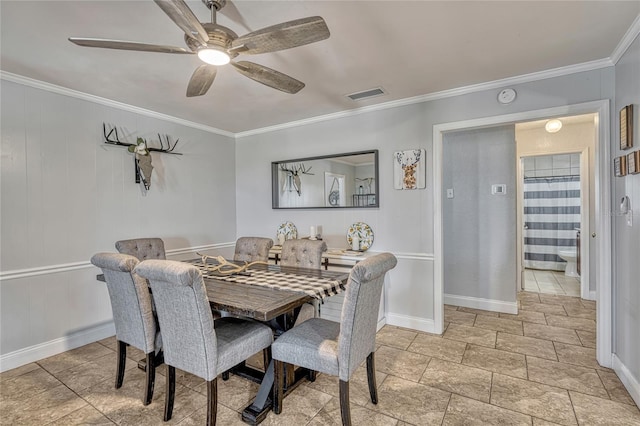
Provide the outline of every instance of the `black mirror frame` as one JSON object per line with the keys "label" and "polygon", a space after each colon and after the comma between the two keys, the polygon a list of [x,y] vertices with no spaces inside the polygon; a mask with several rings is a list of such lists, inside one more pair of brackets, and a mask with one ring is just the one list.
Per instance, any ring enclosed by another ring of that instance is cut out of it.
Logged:
{"label": "black mirror frame", "polygon": [[[275,161],[271,163],[272,185],[272,209],[360,209],[379,208],[380,204],[379,181],[379,150],[371,150],[334,154],[319,156]],[[279,165],[285,163],[292,163],[327,159],[357,155],[363,154],[374,154],[375,203],[365,206],[338,206],[334,207],[330,206],[293,207],[283,207],[279,206],[279,190],[278,179]]]}

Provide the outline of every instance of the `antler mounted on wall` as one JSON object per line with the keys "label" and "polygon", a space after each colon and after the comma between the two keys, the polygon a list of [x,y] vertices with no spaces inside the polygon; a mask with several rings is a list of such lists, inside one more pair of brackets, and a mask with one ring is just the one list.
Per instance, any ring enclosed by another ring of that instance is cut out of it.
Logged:
{"label": "antler mounted on wall", "polygon": [[169,135],[164,135],[164,141],[162,135],[158,134],[160,146],[160,148],[149,147],[145,139],[138,137],[135,144],[123,142],[119,139],[116,125],[107,132],[107,124],[103,122],[103,128],[104,142],[107,144],[127,147],[128,151],[134,153],[135,179],[135,183],[142,183],[144,187],[143,195],[150,189],[151,179],[151,174],[153,169],[150,151],[155,152],[178,155],[182,155],[181,153],[173,152],[179,141],[177,138],[175,143],[171,144]]}
{"label": "antler mounted on wall", "polygon": [[303,163],[301,164],[295,165],[291,168],[285,166],[284,164],[280,165],[280,170],[287,173],[287,180],[285,183],[285,191],[288,188],[289,191],[295,190],[300,197],[301,193],[301,183],[300,174],[314,175],[314,173],[310,173],[311,167],[307,168]]}
{"label": "antler mounted on wall", "polygon": [[[158,134],[160,146],[160,148],[155,148],[147,146],[147,150],[153,152],[158,152],[177,155],[182,155],[182,153],[173,152],[179,141],[179,139],[176,140],[172,147],[169,135],[164,135],[164,142],[162,135]],[[107,127],[106,123],[103,123],[103,134],[105,139],[105,143],[113,145],[124,146],[128,147],[133,146],[137,146],[137,144],[123,142],[119,140],[118,134],[116,126],[113,126],[107,134]],[[111,135],[115,135],[115,139],[111,139]],[[167,145],[166,149],[164,146],[165,142]]]}

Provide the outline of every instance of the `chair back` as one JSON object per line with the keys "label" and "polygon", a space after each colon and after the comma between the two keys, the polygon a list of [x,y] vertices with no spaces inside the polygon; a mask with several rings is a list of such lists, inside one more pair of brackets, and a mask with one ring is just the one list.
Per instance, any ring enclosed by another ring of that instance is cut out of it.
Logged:
{"label": "chair back", "polygon": [[102,269],[109,293],[115,326],[117,339],[128,344],[138,348],[147,354],[153,352],[160,343],[156,344],[157,330],[155,319],[153,315],[151,296],[149,292],[147,281],[132,271],[139,262],[137,258],[126,254],[110,253],[97,253],[91,259],[92,264]]}
{"label": "chair back", "polygon": [[140,238],[138,239],[121,240],[116,242],[115,246],[119,253],[127,254],[135,257],[141,261],[149,259],[166,259],[166,255],[163,240],[159,238]]}
{"label": "chair back", "polygon": [[217,344],[213,318],[201,272],[194,266],[181,262],[165,260],[145,260],[137,266],[135,272],[142,277],[148,279],[153,293],[159,324],[162,331],[164,358],[166,364],[188,372],[209,381],[217,377]]}
{"label": "chair back", "polygon": [[341,316],[340,334],[338,339],[339,375],[341,380],[347,381],[356,369],[369,354],[375,350],[375,338],[381,293],[386,272],[396,266],[397,260],[392,253],[381,253],[357,263],[351,271],[346,287],[346,291]]}
{"label": "chair back", "polygon": [[234,261],[245,262],[261,261],[268,262],[269,251],[273,245],[273,240],[269,238],[255,237],[242,237],[237,240],[235,247]]}
{"label": "chair back", "polygon": [[324,241],[304,239],[286,240],[283,244],[281,254],[281,265],[287,267],[296,267],[314,269],[320,269],[322,264],[322,253],[327,250],[327,246]]}

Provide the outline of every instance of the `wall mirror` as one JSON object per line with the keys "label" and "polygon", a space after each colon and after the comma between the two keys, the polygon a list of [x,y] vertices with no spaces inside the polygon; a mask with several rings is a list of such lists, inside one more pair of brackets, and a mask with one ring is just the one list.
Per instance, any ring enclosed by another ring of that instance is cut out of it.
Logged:
{"label": "wall mirror", "polygon": [[272,162],[272,208],[277,209],[302,208],[379,208],[378,165],[378,150],[363,151]]}

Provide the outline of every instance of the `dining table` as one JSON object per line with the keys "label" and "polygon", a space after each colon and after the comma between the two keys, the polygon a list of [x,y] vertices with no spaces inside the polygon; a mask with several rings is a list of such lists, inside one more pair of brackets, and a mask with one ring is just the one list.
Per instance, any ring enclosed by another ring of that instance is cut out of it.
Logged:
{"label": "dining table", "polygon": [[[275,339],[294,326],[298,314],[303,304],[310,302],[322,303],[324,299],[340,293],[345,290],[349,275],[348,269],[339,271],[290,267],[268,264],[253,264],[242,272],[230,274],[215,270],[214,264],[200,258],[182,261],[194,265],[201,271],[210,305],[213,311],[263,322],[272,328]],[[248,366],[243,362],[233,368],[230,372],[261,384],[256,397],[243,411],[242,420],[249,424],[258,424],[264,420],[271,409],[271,394],[274,381],[274,369],[272,359],[263,371]],[[306,369],[287,366],[285,373],[284,398],[296,388],[305,377],[314,379],[315,375]],[[104,281],[104,276],[100,273],[97,280]],[[145,368],[144,364],[141,360],[138,367]],[[227,371],[223,376],[223,381],[228,375]]]}
{"label": "dining table", "polygon": [[[230,314],[263,322],[272,327],[275,340],[284,332],[293,327],[301,307],[306,303],[316,301],[321,304],[324,299],[343,292],[349,276],[349,271],[337,271],[291,267],[268,264],[254,264],[241,273],[227,274],[213,270],[212,265],[203,263],[202,259],[186,260],[200,269],[212,309]],[[254,400],[243,410],[242,419],[247,424],[258,424],[264,420],[271,409],[271,394],[274,381],[274,367],[272,359],[264,372],[256,371],[243,362],[234,367],[231,372],[261,384]],[[306,369],[288,365],[285,371],[285,397],[299,385],[305,377],[316,377]]]}

